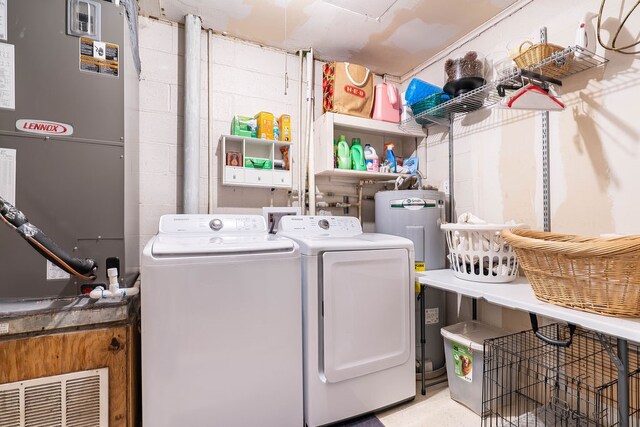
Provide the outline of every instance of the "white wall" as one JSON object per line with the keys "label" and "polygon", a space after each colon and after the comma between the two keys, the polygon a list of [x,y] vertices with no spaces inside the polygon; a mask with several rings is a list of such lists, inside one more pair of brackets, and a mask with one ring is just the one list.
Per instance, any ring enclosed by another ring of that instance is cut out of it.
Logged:
{"label": "white wall", "polygon": [[[606,68],[586,71],[565,80],[561,91],[566,111],[550,114],[551,204],[551,229],[556,232],[596,235],[603,233],[640,233],[640,216],[638,167],[640,158],[640,103],[640,55],[630,56],[606,51],[599,46],[597,52],[611,60]],[[499,222],[512,219],[530,224],[534,228],[542,228],[541,122],[539,113],[494,110],[472,113],[454,126],[455,144],[455,194],[458,213],[470,211],[490,221]],[[587,10],[597,12],[601,2],[597,0],[536,0],[527,7],[452,53],[447,57],[459,57],[469,50],[476,50],[495,57],[506,54],[509,41],[525,37],[537,41],[540,27],[547,26],[549,42],[565,46],[573,44],[577,23]],[[447,133],[432,127],[429,135],[427,173],[429,178],[436,181],[448,178]],[[443,59],[419,73],[418,77],[439,85],[443,83]],[[511,315],[505,314],[502,320],[505,325],[516,329],[525,324],[520,316],[515,327]],[[500,323],[499,311],[484,306],[484,315]],[[627,27],[637,32],[639,18]],[[605,16],[618,16],[615,9],[605,11]],[[605,22],[605,28],[611,31],[610,20]]]}
{"label": "white wall", "polygon": [[[218,161],[218,137],[229,132],[233,114],[252,115],[260,111],[269,111],[278,116],[284,113],[291,115],[293,136],[297,131],[298,65],[297,56],[287,55],[289,86],[286,96],[284,89],[285,54],[281,51],[261,47],[213,34],[210,40],[210,50],[207,49],[208,34],[203,31],[201,39],[202,81],[201,85],[200,140],[200,212],[207,213],[209,190],[211,190],[213,212],[262,213],[261,207],[272,205],[282,206],[288,203],[286,192],[279,191],[274,196],[269,189],[222,187]],[[141,17],[139,22],[142,69],[140,85],[140,214],[141,243],[142,247],[156,231],[161,214],[182,213],[183,141],[183,92],[184,30],[177,24]],[[208,94],[207,90],[208,70],[208,53],[212,55],[213,65],[211,72],[213,92],[212,126],[213,136],[212,144],[211,183],[209,187],[208,138]]]}

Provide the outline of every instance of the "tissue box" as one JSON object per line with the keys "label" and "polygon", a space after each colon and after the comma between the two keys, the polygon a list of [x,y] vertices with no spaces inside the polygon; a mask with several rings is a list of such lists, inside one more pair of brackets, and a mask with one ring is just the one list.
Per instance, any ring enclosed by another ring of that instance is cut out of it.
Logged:
{"label": "tissue box", "polygon": [[253,118],[247,116],[235,115],[232,120],[231,129],[231,134],[233,135],[249,137],[256,137],[256,128],[255,123]]}

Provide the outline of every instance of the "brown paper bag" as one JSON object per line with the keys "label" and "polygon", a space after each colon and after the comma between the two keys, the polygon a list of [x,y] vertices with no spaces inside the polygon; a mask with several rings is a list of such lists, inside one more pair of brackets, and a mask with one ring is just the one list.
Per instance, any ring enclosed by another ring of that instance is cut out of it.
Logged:
{"label": "brown paper bag", "polygon": [[363,66],[352,64],[345,62],[332,62],[325,64],[323,71],[323,112],[334,112],[368,118],[371,117],[373,102],[373,76],[369,69]]}

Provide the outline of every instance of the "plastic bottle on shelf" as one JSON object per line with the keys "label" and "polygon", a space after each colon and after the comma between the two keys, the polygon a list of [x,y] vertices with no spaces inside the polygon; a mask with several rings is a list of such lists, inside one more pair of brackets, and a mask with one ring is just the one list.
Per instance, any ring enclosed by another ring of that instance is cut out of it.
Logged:
{"label": "plastic bottle on shelf", "polygon": [[352,167],[354,170],[365,171],[366,167],[364,155],[363,148],[361,144],[360,138],[352,138],[352,143],[350,153],[352,163]]}
{"label": "plastic bottle on shelf", "polygon": [[349,145],[344,135],[340,135],[337,144],[337,149],[338,169],[351,169],[351,163],[350,150]]}
{"label": "plastic bottle on shelf", "polygon": [[396,159],[393,151],[394,145],[395,144],[390,143],[386,144],[385,143],[386,149],[386,156],[385,165],[388,166],[388,169],[390,173],[395,173],[397,164],[396,163]]}
{"label": "plastic bottle on shelf", "polygon": [[379,162],[377,154],[374,148],[370,144],[366,144],[364,150],[364,156],[365,160],[366,170],[376,172],[379,170]]}

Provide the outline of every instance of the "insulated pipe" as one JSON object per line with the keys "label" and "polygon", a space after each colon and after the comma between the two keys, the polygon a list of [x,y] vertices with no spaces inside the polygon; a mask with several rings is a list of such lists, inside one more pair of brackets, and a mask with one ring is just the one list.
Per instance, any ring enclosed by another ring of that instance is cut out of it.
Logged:
{"label": "insulated pipe", "polygon": [[194,15],[185,15],[185,57],[184,106],[184,168],[183,191],[183,212],[187,214],[198,214],[199,199],[200,159],[199,160],[200,144],[200,84],[201,80],[200,49],[201,19]]}
{"label": "insulated pipe", "polygon": [[313,48],[311,48],[307,56],[307,113],[307,136],[308,140],[307,144],[308,154],[307,159],[308,163],[309,195],[309,203],[310,215],[316,215],[315,200],[315,176],[314,153],[313,141],[314,135],[314,95],[315,91],[314,82],[314,57]]}
{"label": "insulated pipe", "polygon": [[304,50],[298,50],[299,60],[299,71],[298,78],[299,76],[298,99],[298,114],[297,137],[298,168],[298,202],[303,216],[305,213],[304,197],[305,175],[303,157],[304,159],[304,145],[302,139],[302,125],[303,121],[302,112],[302,106],[303,70]]}

